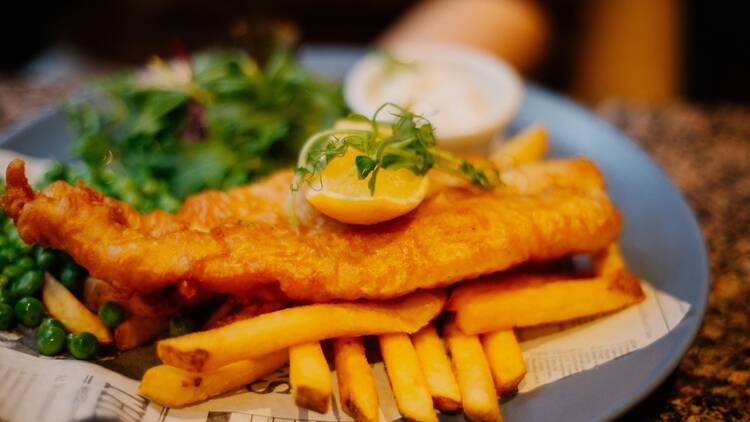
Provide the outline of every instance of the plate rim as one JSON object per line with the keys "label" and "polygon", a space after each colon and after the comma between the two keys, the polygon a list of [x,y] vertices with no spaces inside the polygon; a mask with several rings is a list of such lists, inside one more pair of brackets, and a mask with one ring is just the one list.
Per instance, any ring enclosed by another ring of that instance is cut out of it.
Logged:
{"label": "plate rim", "polygon": [[[581,115],[586,116],[591,123],[595,124],[615,138],[632,152],[651,165],[677,195],[679,203],[683,211],[687,211],[690,224],[689,230],[695,244],[699,246],[701,258],[699,263],[701,283],[698,287],[698,302],[691,305],[690,313],[694,311],[695,320],[686,320],[687,315],[666,335],[653,343],[665,341],[679,325],[690,324],[688,333],[680,337],[677,343],[676,353],[671,355],[664,370],[660,370],[650,383],[637,394],[615,406],[610,414],[605,416],[605,420],[612,420],[622,416],[660,387],[675,370],[695,340],[704,320],[707,310],[709,292],[712,283],[707,243],[696,215],[682,191],[672,180],[664,169],[648,152],[625,133],[576,101],[532,83],[525,82],[526,92],[557,102]],[[638,350],[632,353],[644,353],[649,347]]]}

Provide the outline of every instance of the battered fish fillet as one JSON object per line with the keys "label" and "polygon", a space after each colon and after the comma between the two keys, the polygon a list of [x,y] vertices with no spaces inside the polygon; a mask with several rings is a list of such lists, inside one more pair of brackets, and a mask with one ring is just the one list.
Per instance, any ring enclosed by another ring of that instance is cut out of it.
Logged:
{"label": "battered fish fillet", "polygon": [[594,164],[582,158],[534,163],[503,174],[504,185],[493,192],[480,190],[457,179],[431,173],[431,193],[415,211],[391,221],[372,226],[348,226],[329,219],[308,206],[302,194],[298,203],[301,225],[298,233],[289,225],[284,205],[293,173],[284,170],[260,182],[225,192],[208,191],[189,198],[176,216],[158,211],[143,215],[124,204],[85,187],[56,182],[37,194],[30,188],[24,173],[24,163],[16,159],[7,169],[7,187],[1,203],[7,214],[15,220],[20,236],[25,242],[65,250],[94,276],[131,290],[147,293],[186,280],[205,290],[244,296],[261,286],[275,283],[292,299],[308,301],[351,300],[360,298],[381,299],[397,297],[419,289],[435,288],[505,269],[530,260],[552,259],[574,253],[590,253],[604,248],[618,237],[622,219],[606,195],[603,177]]}

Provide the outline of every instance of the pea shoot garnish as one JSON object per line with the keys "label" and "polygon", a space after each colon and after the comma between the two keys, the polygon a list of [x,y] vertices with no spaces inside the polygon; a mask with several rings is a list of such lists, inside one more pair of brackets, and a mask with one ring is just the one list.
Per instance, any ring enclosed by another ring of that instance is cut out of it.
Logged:
{"label": "pea shoot garnish", "polygon": [[[358,153],[354,161],[358,180],[367,180],[370,196],[374,195],[380,171],[406,169],[418,176],[424,176],[429,170],[433,169],[458,176],[481,188],[492,189],[500,182],[497,170],[480,168],[438,147],[433,127],[427,119],[393,103],[386,103],[379,107],[371,118],[358,114],[350,115],[349,121],[362,127],[350,129],[332,129],[320,132],[307,140],[300,152],[288,198],[288,214],[292,225],[296,227],[298,222],[294,206],[296,194],[305,183],[315,189],[322,185],[321,174],[332,161],[344,156],[351,147]],[[385,111],[390,111],[393,118],[393,123],[382,122],[380,118]]]}

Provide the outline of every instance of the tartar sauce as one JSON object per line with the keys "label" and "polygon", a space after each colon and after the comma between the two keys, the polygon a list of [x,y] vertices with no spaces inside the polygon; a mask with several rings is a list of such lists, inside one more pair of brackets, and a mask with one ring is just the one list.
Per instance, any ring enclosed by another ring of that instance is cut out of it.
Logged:
{"label": "tartar sauce", "polygon": [[416,113],[425,116],[434,126],[439,137],[441,133],[454,133],[458,131],[471,131],[485,125],[495,112],[492,100],[477,81],[477,77],[465,69],[450,63],[416,61],[403,65],[382,66],[379,72],[367,83],[366,94],[371,104],[380,104],[391,102],[405,107]]}
{"label": "tartar sauce", "polygon": [[[434,127],[438,143],[443,147],[459,152],[485,152],[491,139],[502,130],[518,110],[522,93],[522,86],[519,78],[512,69],[496,58],[474,50],[453,46],[426,44],[408,44],[391,50],[392,56],[377,54],[368,54],[356,63],[348,73],[344,85],[344,94],[347,102],[353,111],[370,117],[383,104],[388,102],[397,104],[428,119]],[[391,117],[384,113],[379,119],[387,120]]]}

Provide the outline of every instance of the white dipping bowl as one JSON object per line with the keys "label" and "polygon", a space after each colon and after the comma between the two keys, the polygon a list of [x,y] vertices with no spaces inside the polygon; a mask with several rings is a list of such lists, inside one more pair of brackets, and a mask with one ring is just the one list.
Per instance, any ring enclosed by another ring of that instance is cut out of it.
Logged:
{"label": "white dipping bowl", "polygon": [[[344,98],[354,112],[370,117],[385,102],[393,102],[422,115],[434,125],[439,146],[460,153],[486,154],[490,142],[510,121],[518,111],[522,97],[522,84],[520,78],[510,66],[495,57],[473,49],[452,45],[411,43],[388,47],[388,53],[408,66],[392,66],[383,54],[370,53],[356,63],[346,76],[344,83]],[[417,99],[415,104],[414,98],[424,94],[425,80],[439,78],[440,75],[459,76],[459,80],[453,79],[454,83],[443,84],[430,82],[428,95],[435,99],[435,104]],[[395,85],[392,72],[413,72],[409,76],[412,85]],[[461,96],[470,93],[456,91],[464,88],[481,101],[461,103]],[[430,68],[424,79],[420,80],[418,71]],[[391,118],[390,113],[384,113],[378,118],[385,119]]]}

